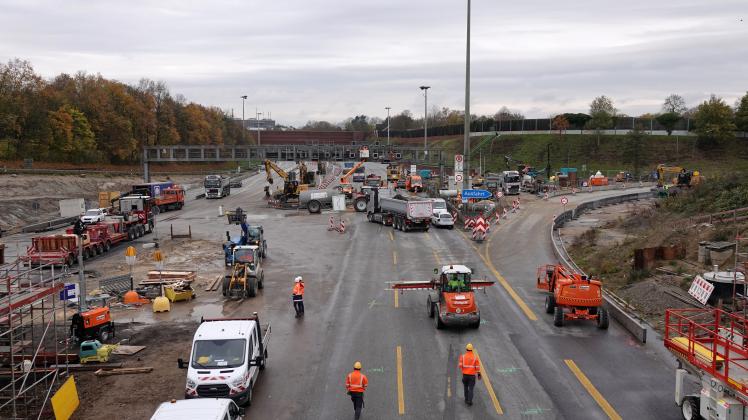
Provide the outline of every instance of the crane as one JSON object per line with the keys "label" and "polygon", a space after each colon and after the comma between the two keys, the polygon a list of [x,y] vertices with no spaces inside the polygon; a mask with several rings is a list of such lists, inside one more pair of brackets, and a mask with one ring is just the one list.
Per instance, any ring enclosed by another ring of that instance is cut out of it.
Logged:
{"label": "crane", "polygon": [[353,192],[353,188],[351,182],[348,180],[355,171],[359,168],[365,163],[365,159],[363,159],[357,163],[347,172],[340,178],[341,189],[344,194],[350,198]]}

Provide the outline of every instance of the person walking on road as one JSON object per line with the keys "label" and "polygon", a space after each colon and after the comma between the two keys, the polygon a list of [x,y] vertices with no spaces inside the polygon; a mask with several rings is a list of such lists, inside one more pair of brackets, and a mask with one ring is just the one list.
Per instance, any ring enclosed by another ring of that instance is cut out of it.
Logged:
{"label": "person walking on road", "polygon": [[364,406],[364,392],[368,384],[368,379],[361,371],[362,365],[360,361],[356,361],[354,364],[354,370],[347,375],[345,383],[347,394],[350,395],[354,409],[354,419],[358,420],[360,417],[362,409]]}
{"label": "person walking on road", "polygon": [[462,382],[464,386],[464,394],[466,405],[472,405],[473,393],[476,381],[476,375],[479,380],[481,379],[480,366],[480,362],[477,356],[473,352],[473,345],[469,342],[466,346],[466,352],[459,357],[459,365],[458,365],[462,372]]}
{"label": "person walking on road", "polygon": [[296,314],[296,318],[304,316],[304,305],[303,300],[304,288],[304,284],[303,280],[301,276],[297,276],[295,279],[295,283],[292,292],[292,298],[293,304]]}

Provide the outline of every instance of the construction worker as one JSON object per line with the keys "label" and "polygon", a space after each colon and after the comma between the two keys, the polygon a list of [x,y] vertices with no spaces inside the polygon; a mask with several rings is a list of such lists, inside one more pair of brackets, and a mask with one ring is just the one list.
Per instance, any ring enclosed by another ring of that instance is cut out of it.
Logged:
{"label": "construction worker", "polygon": [[296,318],[304,316],[304,306],[303,302],[304,286],[303,280],[301,276],[297,276],[295,279],[295,283],[292,292],[292,298],[293,304],[296,314]]}
{"label": "construction worker", "polygon": [[354,417],[356,420],[360,419],[361,411],[364,405],[364,392],[368,384],[368,379],[361,371],[362,365],[360,361],[356,361],[353,366],[354,370],[347,375],[345,383],[347,394],[350,395],[354,409]]}
{"label": "construction worker", "polygon": [[464,394],[466,405],[472,405],[473,392],[476,381],[476,377],[481,380],[480,366],[480,362],[477,356],[473,352],[473,345],[469,342],[466,346],[466,352],[459,357],[459,365],[458,365],[462,372],[462,382],[464,386]]}

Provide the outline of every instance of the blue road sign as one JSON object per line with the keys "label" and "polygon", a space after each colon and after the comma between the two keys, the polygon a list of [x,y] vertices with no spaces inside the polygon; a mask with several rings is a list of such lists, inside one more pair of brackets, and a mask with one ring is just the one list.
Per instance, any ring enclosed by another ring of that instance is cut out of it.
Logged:
{"label": "blue road sign", "polygon": [[485,190],[463,190],[462,193],[462,198],[465,199],[487,199],[491,197],[492,195],[489,191]]}

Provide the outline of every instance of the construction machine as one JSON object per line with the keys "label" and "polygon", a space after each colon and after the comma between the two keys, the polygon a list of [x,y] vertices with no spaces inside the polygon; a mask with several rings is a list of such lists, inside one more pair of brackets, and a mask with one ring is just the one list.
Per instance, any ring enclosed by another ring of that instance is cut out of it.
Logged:
{"label": "construction machine", "polygon": [[[282,178],[284,182],[283,189],[279,189],[272,194],[273,198],[285,202],[291,199],[297,199],[300,193],[308,189],[309,185],[303,183],[304,178],[308,179],[309,174],[303,161],[299,166],[300,177],[303,181],[297,180],[295,171],[287,172],[270,160],[265,160],[264,163],[266,175],[266,179],[269,184],[273,184],[272,172],[275,172],[278,176]],[[270,195],[269,187],[266,187],[266,195]]]}
{"label": "construction machine", "polygon": [[599,280],[589,278],[585,275],[568,272],[562,265],[544,265],[539,267],[537,272],[536,287],[541,290],[548,292],[545,302],[546,313],[554,315],[554,325],[561,328],[565,320],[574,320],[579,319],[596,321],[598,328],[607,330],[609,323],[609,316],[607,310],[603,307],[602,284]]}
{"label": "construction machine", "polygon": [[264,289],[264,273],[261,267],[261,259],[258,246],[254,245],[249,246],[245,245],[239,245],[234,247],[232,256],[233,266],[230,275],[225,275],[222,285],[222,293],[224,297],[233,297],[240,298],[255,297],[258,289]]}
{"label": "construction machine", "polygon": [[89,340],[82,342],[79,351],[79,363],[84,364],[90,362],[95,362],[104,363],[108,362],[111,354],[119,346],[117,345],[102,344],[99,340]]}
{"label": "construction machine", "polygon": [[660,188],[666,185],[676,185],[674,186],[689,188],[699,184],[702,180],[700,173],[696,171],[687,170],[679,166],[672,166],[664,164],[659,164],[656,169],[657,177],[657,184]]}
{"label": "construction machine", "polygon": [[71,319],[70,334],[78,341],[83,341],[93,339],[97,339],[101,342],[106,342],[110,337],[114,337],[115,329],[114,323],[111,318],[109,307],[97,307],[83,312],[75,313]]}
{"label": "construction machine", "polygon": [[448,325],[465,326],[478,329],[480,325],[480,313],[474,295],[474,290],[491,286],[495,283],[490,280],[478,280],[472,278],[473,272],[468,266],[452,264],[433,269],[436,276],[429,281],[406,281],[390,283],[394,290],[429,290],[426,304],[428,316],[434,319],[436,328],[441,329]]}
{"label": "construction machine", "polygon": [[350,178],[358,169],[362,167],[366,160],[367,159],[363,159],[357,163],[344,174],[340,179],[340,184],[342,191],[348,199],[352,198],[353,194],[353,186],[350,180]]}
{"label": "construction machine", "polygon": [[387,181],[390,182],[397,182],[400,178],[400,170],[397,165],[393,164],[389,164],[387,168]]}

